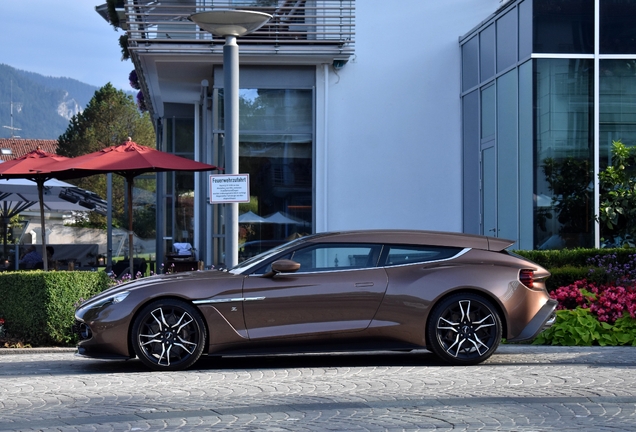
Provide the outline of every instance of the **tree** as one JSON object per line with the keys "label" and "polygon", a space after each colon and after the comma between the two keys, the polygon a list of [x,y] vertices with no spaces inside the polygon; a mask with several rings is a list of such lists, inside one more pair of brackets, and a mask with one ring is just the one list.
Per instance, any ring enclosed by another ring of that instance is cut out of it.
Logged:
{"label": "tree", "polygon": [[[96,92],[84,111],[72,117],[65,133],[58,138],[58,154],[68,157],[74,157],[100,150],[107,147],[123,143],[130,137],[139,144],[155,148],[155,134],[151,119],[148,113],[140,113],[133,97],[120,90],[116,89],[109,83]],[[124,181],[122,177],[115,175],[113,179],[113,225],[118,226],[127,226],[127,218],[124,213],[124,198],[125,192]],[[106,175],[102,174],[79,179],[73,179],[68,181],[87,190],[92,191],[106,198]],[[87,216],[88,220],[82,221],[82,226],[105,227],[105,218],[91,211]],[[149,188],[154,191],[154,182],[146,180],[135,181],[135,186]]]}
{"label": "tree", "polygon": [[553,196],[552,204],[557,214],[557,219],[561,225],[559,232],[562,237],[574,234],[590,233],[591,228],[590,218],[592,214],[592,191],[589,186],[593,176],[589,161],[585,159],[578,159],[571,156],[560,160],[549,158],[543,160],[543,171]]}
{"label": "tree", "polygon": [[612,164],[599,173],[600,193],[600,205],[598,219],[601,224],[601,234],[605,245],[612,247],[628,246],[633,247],[636,242],[636,147],[628,147],[619,140],[613,141],[612,154]]}

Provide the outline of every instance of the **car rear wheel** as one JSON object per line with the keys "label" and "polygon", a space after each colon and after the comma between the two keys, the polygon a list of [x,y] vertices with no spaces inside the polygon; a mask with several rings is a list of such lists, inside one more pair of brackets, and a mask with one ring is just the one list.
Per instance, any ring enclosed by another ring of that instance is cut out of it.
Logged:
{"label": "car rear wheel", "polygon": [[144,307],[134,321],[131,334],[133,349],[140,360],[148,367],[155,370],[181,370],[192,366],[200,357],[204,348],[206,337],[206,329],[199,313],[193,306],[183,301],[173,299],[155,300]]}
{"label": "car rear wheel", "polygon": [[462,293],[448,297],[435,306],[431,312],[427,327],[427,337],[429,348],[439,357],[450,364],[459,365],[470,365],[482,362],[491,356],[497,348],[501,340],[502,334],[502,324],[496,309],[489,300],[479,295],[470,293]]}

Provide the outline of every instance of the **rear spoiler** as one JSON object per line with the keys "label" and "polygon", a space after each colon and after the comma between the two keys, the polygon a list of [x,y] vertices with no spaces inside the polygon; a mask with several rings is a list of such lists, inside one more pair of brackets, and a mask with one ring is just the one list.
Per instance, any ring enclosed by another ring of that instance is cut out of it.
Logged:
{"label": "rear spoiler", "polygon": [[509,247],[515,243],[515,241],[507,239],[498,238],[492,237],[488,237],[488,250],[498,252],[503,250]]}

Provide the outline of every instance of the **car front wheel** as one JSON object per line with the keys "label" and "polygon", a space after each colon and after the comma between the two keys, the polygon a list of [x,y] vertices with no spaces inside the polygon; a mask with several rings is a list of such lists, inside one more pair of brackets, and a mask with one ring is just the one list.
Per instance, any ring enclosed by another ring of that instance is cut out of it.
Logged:
{"label": "car front wheel", "polygon": [[427,340],[430,350],[443,360],[453,365],[473,365],[484,361],[492,355],[497,348],[502,338],[502,324],[496,309],[489,300],[479,295],[470,293],[462,293],[448,297],[435,306],[429,317],[427,328]]}
{"label": "car front wheel", "polygon": [[199,358],[203,351],[206,339],[206,328],[200,315],[194,307],[183,301],[173,299],[155,300],[144,307],[134,321],[131,334],[133,348],[137,356],[145,365],[154,370],[183,370],[193,365]]}

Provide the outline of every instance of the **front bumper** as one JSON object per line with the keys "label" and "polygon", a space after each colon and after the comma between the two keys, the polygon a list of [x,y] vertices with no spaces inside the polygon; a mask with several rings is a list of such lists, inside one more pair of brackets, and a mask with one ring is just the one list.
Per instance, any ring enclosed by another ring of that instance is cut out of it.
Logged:
{"label": "front bumper", "polygon": [[507,340],[510,342],[519,342],[533,339],[540,333],[553,325],[556,319],[556,315],[555,310],[558,303],[555,299],[548,299],[548,300],[528,324],[517,337]]}
{"label": "front bumper", "polygon": [[104,360],[129,360],[134,357],[124,355],[108,353],[104,352],[96,351],[92,351],[82,346],[78,346],[75,356],[85,358]]}

